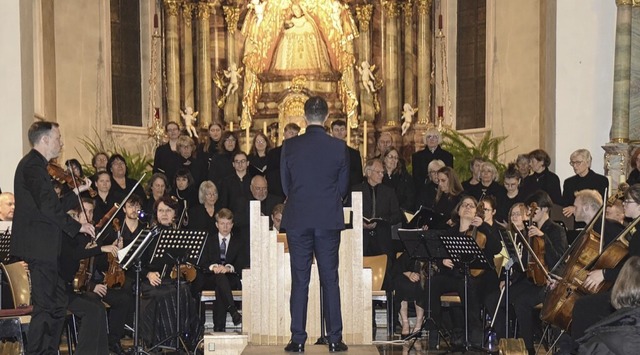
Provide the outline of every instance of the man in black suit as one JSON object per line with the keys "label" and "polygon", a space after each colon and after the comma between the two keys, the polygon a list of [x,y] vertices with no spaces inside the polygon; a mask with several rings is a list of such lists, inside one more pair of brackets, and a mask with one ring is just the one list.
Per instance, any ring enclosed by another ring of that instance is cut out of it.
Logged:
{"label": "man in black suit", "polygon": [[287,139],[283,145],[280,165],[283,191],[287,197],[285,208],[282,219],[282,228],[286,229],[290,255],[292,282],[290,304],[292,338],[285,348],[286,352],[303,352],[307,336],[306,327],[308,292],[312,259],[316,257],[323,298],[323,310],[330,352],[346,351],[347,347],[342,340],[342,324],[338,275],[340,232],[344,227],[342,200],[348,191],[349,171],[349,157],[345,142],[327,135],[323,126],[328,116],[328,105],[322,97],[310,97],[305,104],[305,116],[308,126],[304,135]]}
{"label": "man in black suit", "polygon": [[414,183],[417,192],[421,186],[424,185],[427,178],[427,168],[429,163],[433,160],[437,159],[443,161],[446,166],[453,167],[453,155],[440,147],[442,140],[440,132],[435,128],[429,128],[425,134],[424,138],[425,148],[422,150],[417,152],[412,155],[413,173]]}
{"label": "man in black suit", "polygon": [[[270,216],[275,206],[283,202],[283,199],[278,196],[274,195],[269,192],[268,185],[267,181],[264,176],[256,175],[251,180],[250,188],[251,194],[251,200],[256,200],[260,201],[261,211],[262,216]],[[249,204],[247,204],[247,212],[249,209]]]}
{"label": "man in black suit", "polygon": [[181,133],[178,123],[171,121],[165,125],[165,130],[169,141],[166,143],[161,145],[156,149],[154,157],[153,173],[161,172],[166,175],[169,181],[173,181],[177,167],[181,162],[177,149],[177,143]]}
{"label": "man in black suit", "polygon": [[[359,151],[347,145],[349,153],[350,166],[349,185],[351,188],[354,185],[361,183],[363,179],[362,162],[361,156]],[[347,126],[345,120],[334,120],[331,124],[331,133],[333,137],[343,140],[346,140],[347,134]]]}
{"label": "man in black suit", "polygon": [[34,309],[29,327],[27,353],[32,354],[57,354],[64,320],[66,315],[67,299],[65,282],[59,275],[58,259],[60,252],[63,233],[70,237],[75,237],[80,231],[95,236],[94,226],[87,223],[81,224],[66,214],[56,193],[47,170],[49,160],[58,157],[63,145],[58,123],[42,121],[33,123],[28,132],[28,139],[33,148],[19,163],[15,172],[14,189],[16,203],[14,215],[10,254],[28,262],[31,281],[31,298]]}
{"label": "man in black suit", "polygon": [[[281,197],[285,196],[282,189],[282,185],[280,173],[280,166],[282,147],[282,145],[270,150],[267,154],[267,167],[265,173],[266,178],[271,188],[271,193]],[[288,139],[298,136],[301,129],[296,123],[288,123],[284,128],[284,139],[283,143]]]}

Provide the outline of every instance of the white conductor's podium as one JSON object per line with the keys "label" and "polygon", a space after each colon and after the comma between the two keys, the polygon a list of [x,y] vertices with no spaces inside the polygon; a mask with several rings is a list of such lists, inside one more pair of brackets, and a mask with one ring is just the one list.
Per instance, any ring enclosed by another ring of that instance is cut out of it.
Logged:
{"label": "white conductor's podium", "polygon": [[[259,201],[252,201],[250,209],[250,237],[251,269],[243,269],[243,300],[242,304],[243,322],[243,333],[248,335],[250,345],[286,345],[290,339],[290,315],[289,304],[291,281],[289,254],[285,253],[283,243],[278,243],[276,232],[269,230],[269,217],[261,216]],[[363,269],[362,232],[362,196],[359,191],[352,195],[353,228],[342,231],[339,258],[339,280],[341,295],[341,304],[343,324],[343,341],[349,345],[372,344],[372,305],[371,298],[372,274],[370,269]],[[307,344],[313,344],[321,335],[319,277],[315,263],[312,267],[306,330],[308,334]]]}

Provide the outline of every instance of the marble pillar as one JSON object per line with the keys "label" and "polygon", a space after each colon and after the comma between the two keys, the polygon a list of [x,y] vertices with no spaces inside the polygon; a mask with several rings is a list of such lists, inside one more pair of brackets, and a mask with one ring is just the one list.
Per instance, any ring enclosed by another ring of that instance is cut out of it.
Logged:
{"label": "marble pillar", "polygon": [[404,71],[403,76],[403,95],[404,99],[402,104],[409,103],[412,107],[416,107],[415,85],[416,65],[416,57],[414,53],[414,40],[413,17],[413,2],[410,0],[402,3],[403,17],[403,35],[404,43],[403,48],[404,58],[403,67]]}
{"label": "marble pillar", "polygon": [[182,62],[183,67],[182,74],[182,95],[184,102],[183,108],[189,107],[194,108],[194,93],[193,58],[192,22],[192,18],[194,5],[191,3],[183,3],[181,8],[182,10]]}
{"label": "marble pillar", "polygon": [[632,8],[631,48],[630,71],[630,95],[629,118],[629,140],[633,142],[640,142],[640,7],[637,1]]}
{"label": "marble pillar", "polygon": [[181,122],[180,115],[180,74],[179,51],[179,44],[178,17],[179,3],[173,0],[164,0],[165,18],[165,45],[166,81],[167,119],[169,121]]}
{"label": "marble pillar", "polygon": [[210,37],[209,33],[210,27],[209,23],[210,11],[208,2],[202,1],[197,4],[196,11],[198,24],[197,33],[197,73],[198,77],[197,84],[198,111],[200,120],[200,126],[206,128],[211,123],[212,111],[212,104],[213,100],[211,92],[212,88],[211,65],[210,61],[209,48]]}
{"label": "marble pillar", "polygon": [[[241,9],[233,6],[223,6],[223,10],[226,26],[226,37],[227,59],[227,69],[233,62],[240,68],[242,63],[238,60],[236,45],[236,31],[238,24]],[[227,98],[224,109],[225,122],[238,122],[238,111],[240,90],[237,90]],[[252,122],[243,122],[243,125],[239,125],[242,130],[246,129],[246,125],[250,125]]]}
{"label": "marble pillar", "polygon": [[[371,55],[371,36],[370,27],[373,11],[373,5],[369,4],[365,5],[358,5],[355,7],[356,11],[356,16],[358,20],[358,28],[360,35],[358,41],[357,40],[359,58],[356,64],[359,67],[363,61],[367,61],[371,65],[373,65]],[[373,122],[375,118],[375,110],[373,94],[368,92],[364,87],[360,75],[358,77],[360,97],[359,99],[360,103],[361,119],[368,122]]]}
{"label": "marble pillar", "polygon": [[616,143],[627,142],[629,137],[629,111],[630,77],[631,45],[632,0],[616,0],[617,12],[614,69],[614,81],[612,127],[610,133],[610,141]]}
{"label": "marble pillar", "polygon": [[398,20],[399,14],[398,3],[393,1],[387,1],[383,3],[384,10],[383,14],[385,23],[383,36],[385,45],[383,53],[383,59],[384,63],[383,67],[384,89],[384,99],[385,105],[383,113],[383,118],[386,127],[398,127],[398,123],[401,111],[399,102],[400,98],[399,83],[399,70],[400,66],[399,59],[399,39]]}
{"label": "marble pillar", "polygon": [[426,126],[430,121],[431,84],[430,80],[431,64],[431,21],[430,16],[432,5],[432,0],[417,0],[417,42],[418,52],[417,73],[417,93],[418,101],[417,125]]}

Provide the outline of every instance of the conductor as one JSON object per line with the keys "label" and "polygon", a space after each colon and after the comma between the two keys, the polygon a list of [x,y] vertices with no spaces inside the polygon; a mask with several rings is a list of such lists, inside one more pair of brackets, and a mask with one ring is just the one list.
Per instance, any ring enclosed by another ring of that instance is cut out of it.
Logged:
{"label": "conductor", "polygon": [[283,144],[280,167],[283,191],[287,197],[282,219],[282,228],[286,229],[290,256],[292,279],[290,303],[291,321],[291,340],[284,350],[288,352],[303,352],[307,338],[306,325],[309,284],[312,259],[315,253],[324,303],[323,314],[325,319],[330,352],[346,351],[348,348],[342,340],[342,324],[338,275],[338,254],[340,242],[340,231],[345,228],[342,204],[342,199],[348,191],[349,171],[349,157],[345,142],[327,135],[323,126],[328,116],[328,105],[322,97],[310,97],[304,105],[305,117],[308,126],[305,134],[288,139]]}

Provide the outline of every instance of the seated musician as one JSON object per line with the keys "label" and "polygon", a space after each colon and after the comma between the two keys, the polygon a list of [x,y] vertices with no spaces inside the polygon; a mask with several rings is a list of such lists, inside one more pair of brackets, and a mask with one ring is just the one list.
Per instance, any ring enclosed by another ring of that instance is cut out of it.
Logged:
{"label": "seated musician", "polygon": [[216,299],[214,303],[214,331],[224,332],[227,312],[231,315],[234,325],[239,325],[242,321],[242,317],[235,306],[231,290],[242,290],[241,279],[242,269],[248,268],[248,242],[232,232],[234,214],[228,209],[224,208],[216,213],[215,229],[210,231],[201,260],[200,265],[204,270],[199,272],[192,286],[194,293],[198,293],[203,289],[216,291]]}
{"label": "seated musician", "polygon": [[[180,335],[188,346],[194,346],[199,339],[202,332],[202,326],[197,311],[197,304],[187,284],[182,282],[179,288],[180,296],[180,305],[177,304],[176,295],[176,284],[170,277],[174,263],[167,259],[155,259],[149,264],[160,238],[158,234],[146,250],[142,263],[144,279],[141,285],[142,298],[141,307],[140,331],[143,339],[149,345],[154,345],[166,339],[171,341],[165,341],[163,345],[174,347],[178,346],[176,338],[167,338],[178,332],[175,311],[178,306],[180,307]],[[174,229],[177,222],[176,212],[178,208],[178,201],[168,196],[162,196],[156,202],[154,208],[154,222],[156,227],[162,231]]]}
{"label": "seated musician", "polygon": [[[401,334],[403,338],[420,330],[422,325],[425,305],[427,298],[425,263],[417,260],[413,259],[405,252],[395,262],[392,270],[395,295],[396,301],[400,300],[400,320],[402,328]],[[409,302],[415,303],[416,321],[412,330],[409,322],[408,313],[408,306]]]}
{"label": "seated musician", "polygon": [[14,213],[15,207],[15,199],[13,193],[9,192],[2,192],[0,195],[0,221],[12,221]]}
{"label": "seated musician", "polygon": [[[576,300],[572,314],[571,336],[576,341],[584,335],[587,328],[611,314],[614,310],[611,306],[610,302],[611,296],[611,291],[607,291],[596,294],[588,295],[580,298]],[[583,284],[588,290],[594,290],[604,282],[613,283],[617,280],[625,260],[632,256],[640,256],[640,234],[634,227],[626,237],[629,243],[628,248],[628,255],[613,268],[591,270],[588,275]],[[629,188],[625,194],[623,205],[626,217],[636,220],[640,215],[640,185],[634,185]],[[608,222],[605,226],[605,251],[607,246],[619,235],[620,229],[616,229],[611,232],[607,232],[609,225],[617,223],[615,222]],[[581,194],[577,193],[574,205],[578,208],[578,201]],[[576,210],[576,221],[578,218],[578,214]],[[599,229],[594,228],[594,230],[599,231]]]}
{"label": "seated musician", "polygon": [[[464,275],[461,269],[461,265],[455,265],[451,259],[445,259],[438,264],[439,272],[433,276],[431,283],[432,288],[430,293],[433,318],[437,324],[441,324],[442,320],[440,299],[441,295],[450,292],[457,292],[464,302],[465,289],[464,284]],[[480,344],[483,330],[480,319],[480,306],[483,295],[479,293],[479,285],[483,283],[497,286],[497,274],[491,270],[487,270],[478,275],[470,277],[468,293],[468,305],[470,341],[474,344]],[[472,196],[464,196],[453,210],[451,218],[454,224],[450,231],[452,235],[466,236],[471,239],[473,230],[483,225],[483,219],[476,214],[478,203]],[[485,235],[480,232],[476,232],[476,241],[483,245],[482,239],[484,239],[484,246],[483,250],[488,262],[493,266],[493,257],[500,249],[501,243],[492,235]],[[459,330],[464,328],[464,320],[457,316],[453,325]],[[438,339],[435,330],[430,331],[430,345],[437,345],[431,339]],[[458,331],[453,334],[464,334]]]}
{"label": "seated musician", "polygon": [[447,229],[451,224],[450,217],[454,209],[459,203],[463,189],[455,172],[451,167],[444,167],[437,171],[438,185],[438,189],[436,196],[434,208],[434,212],[442,217],[443,223],[433,226],[429,226],[429,228],[436,229]]}
{"label": "seated musician", "polygon": [[[95,257],[103,253],[109,253],[116,255],[119,248],[115,245],[107,245],[99,246],[92,241],[91,237],[84,234],[79,234],[74,238],[66,237],[62,239],[61,252],[59,258],[59,270],[60,276],[67,284],[66,292],[68,297],[68,310],[80,319],[80,324],[76,352],[80,354],[108,354],[110,350],[117,353],[122,350],[119,343],[119,339],[110,339],[107,335],[106,310],[100,299],[107,294],[106,286],[89,282],[92,270],[88,270],[90,260],[85,260],[81,268],[80,261],[91,257]],[[94,203],[90,198],[82,198],[83,208],[78,207],[70,212],[73,218],[82,224],[93,218]],[[124,319],[120,326],[124,329]]]}
{"label": "seated musician", "polygon": [[420,206],[433,209],[435,203],[436,195],[438,191],[438,171],[446,165],[442,160],[437,159],[431,161],[428,165],[428,178],[421,184],[417,187],[418,191],[418,195],[416,203],[416,208],[420,208]]}

